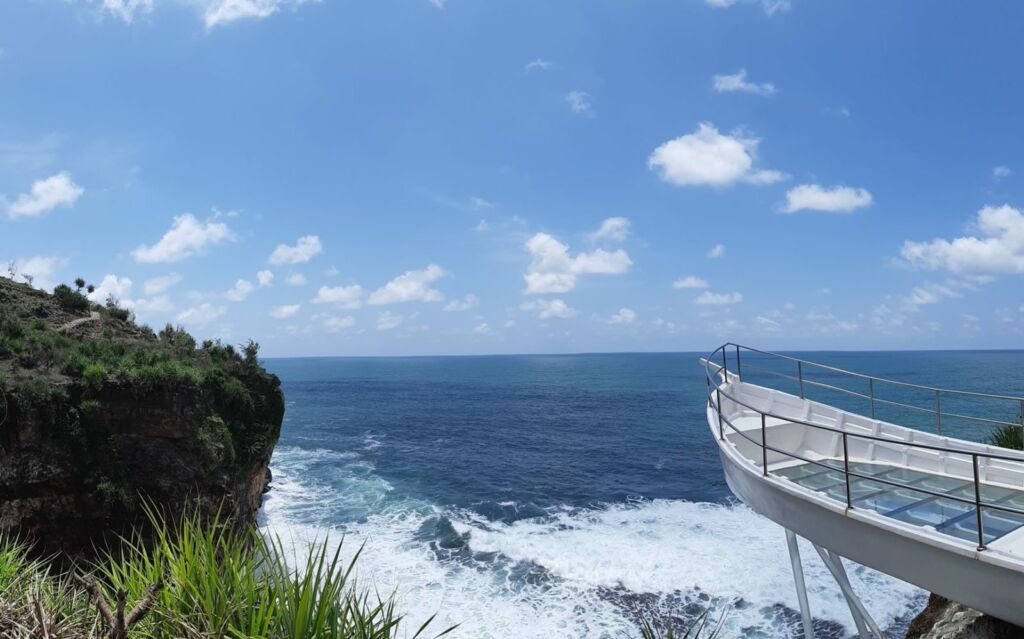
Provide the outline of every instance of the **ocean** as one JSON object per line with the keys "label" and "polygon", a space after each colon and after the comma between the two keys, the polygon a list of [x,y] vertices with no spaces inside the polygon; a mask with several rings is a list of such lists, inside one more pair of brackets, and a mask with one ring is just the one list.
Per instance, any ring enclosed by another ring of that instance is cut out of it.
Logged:
{"label": "ocean", "polygon": [[[285,424],[271,464],[275,479],[261,515],[261,527],[293,544],[342,543],[346,558],[363,548],[357,571],[361,585],[395,597],[408,618],[408,634],[436,612],[435,629],[461,624],[451,636],[468,638],[637,637],[639,617],[692,619],[706,609],[712,619],[724,618],[724,637],[778,639],[796,637],[799,614],[782,529],[736,502],[725,483],[715,445],[705,422],[705,374],[695,353],[450,357],[269,359],[264,364],[281,378],[287,401]],[[840,367],[928,385],[1024,394],[1024,355],[1018,352],[818,352],[802,356]],[[867,568],[849,565],[852,583],[877,621],[897,637],[925,603],[926,592]],[[817,636],[847,637],[854,627],[841,594],[810,546],[802,548]],[[757,359],[750,357],[745,379],[782,388],[792,380],[753,372]],[[812,398],[841,403],[858,400],[809,389]],[[977,438],[972,426],[947,423],[946,428]],[[808,371],[806,378],[841,383],[827,373]],[[921,416],[897,414],[904,422]]]}

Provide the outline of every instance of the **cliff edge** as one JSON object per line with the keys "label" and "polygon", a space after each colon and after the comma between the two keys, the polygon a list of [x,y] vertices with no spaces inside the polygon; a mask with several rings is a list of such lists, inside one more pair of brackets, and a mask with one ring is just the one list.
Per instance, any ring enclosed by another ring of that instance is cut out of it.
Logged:
{"label": "cliff edge", "polygon": [[258,345],[252,342],[240,349],[211,340],[200,345],[184,330],[169,325],[159,332],[135,324],[131,315],[111,299],[104,306],[88,301],[80,279],[77,288],[59,285],[52,295],[0,276],[0,530],[32,539],[46,552],[87,553],[114,535],[123,534],[145,521],[144,499],[171,513],[196,504],[206,513],[221,509],[222,515],[240,522],[253,521],[265,487],[269,461],[279,435],[285,402],[278,378],[266,371],[257,360]]}

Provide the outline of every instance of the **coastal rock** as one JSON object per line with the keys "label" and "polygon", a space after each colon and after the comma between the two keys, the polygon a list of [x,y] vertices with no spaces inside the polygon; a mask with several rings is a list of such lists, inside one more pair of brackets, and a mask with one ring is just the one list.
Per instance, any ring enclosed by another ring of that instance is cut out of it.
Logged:
{"label": "coastal rock", "polygon": [[[60,299],[0,277],[0,429],[0,533],[33,540],[44,554],[85,555],[146,525],[148,504],[168,516],[198,507],[202,513],[241,523],[254,522],[269,475],[269,462],[281,428],[285,405],[278,378],[261,368],[252,344],[241,352],[215,341],[198,346],[184,330],[168,327],[159,333],[135,325],[124,310],[88,304],[84,297],[66,297],[80,307],[71,309]],[[90,322],[74,324],[82,316]]]}
{"label": "coastal rock", "polygon": [[911,623],[905,639],[1012,639],[1024,636],[1024,629],[987,615],[935,594],[931,594],[927,606]]}

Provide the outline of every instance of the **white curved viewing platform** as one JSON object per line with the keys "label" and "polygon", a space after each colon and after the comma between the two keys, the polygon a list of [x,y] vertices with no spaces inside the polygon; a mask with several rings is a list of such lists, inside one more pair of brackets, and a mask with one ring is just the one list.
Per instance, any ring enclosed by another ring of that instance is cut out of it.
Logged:
{"label": "white curved viewing platform", "polygon": [[[1011,403],[1024,401],[1015,397],[938,389],[880,379],[729,343],[717,349],[704,360],[708,373],[707,423],[718,444],[726,480],[733,493],[755,511],[787,528],[806,637],[813,637],[794,532],[814,544],[845,595],[861,636],[883,636],[850,588],[840,557],[845,557],[1014,624],[1024,625],[1024,452],[940,435],[944,419],[957,418],[1022,429],[1020,422],[1002,421],[991,416],[942,412],[941,405],[960,395],[977,404],[987,398]],[[754,362],[754,355],[792,364],[796,375],[783,374],[798,385],[798,395],[743,381],[743,367]],[[880,402],[935,415],[937,434],[873,419],[876,403]],[[801,397],[809,383],[869,400],[867,416]],[[891,384],[935,397],[928,409],[879,398],[874,393],[880,384]],[[830,383],[812,382],[804,371],[817,366],[831,374]],[[848,373],[862,390],[852,391],[831,379]],[[747,362],[740,356],[750,350]]]}

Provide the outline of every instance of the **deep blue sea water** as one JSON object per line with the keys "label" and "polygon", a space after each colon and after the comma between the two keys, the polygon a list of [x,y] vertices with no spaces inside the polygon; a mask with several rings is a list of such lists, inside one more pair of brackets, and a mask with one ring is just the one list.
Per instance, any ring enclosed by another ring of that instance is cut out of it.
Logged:
{"label": "deep blue sea water", "polygon": [[[265,527],[301,544],[345,534],[348,554],[365,542],[358,572],[363,583],[395,594],[414,622],[438,613],[437,627],[460,622],[455,637],[635,637],[637,613],[688,618],[705,608],[727,616],[724,637],[795,637],[796,602],[781,528],[736,503],[724,482],[716,449],[704,418],[705,378],[696,353],[452,357],[269,359],[266,366],[281,377],[287,400],[286,422],[272,464],[275,480],[263,513]],[[816,353],[802,356],[839,367],[917,383],[1024,395],[1024,354],[1017,352]],[[925,593],[873,571],[852,566],[852,581],[878,621],[898,632],[923,604]],[[812,608],[823,634],[846,637],[852,625],[839,591],[809,548],[805,550]],[[795,375],[789,364],[744,356],[745,380],[791,390],[796,382],[755,370],[757,366]],[[943,409],[1016,420],[1018,406],[985,406],[945,398]],[[931,427],[932,415],[879,405],[879,417]],[[866,411],[863,400],[807,385],[808,396]],[[876,388],[876,397],[929,405],[933,397],[894,387]],[[861,391],[861,381],[805,369],[805,378]],[[950,419],[945,429],[970,438],[984,436],[976,425]]]}

